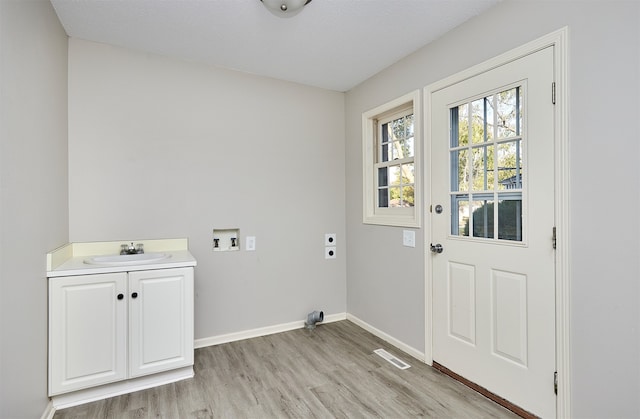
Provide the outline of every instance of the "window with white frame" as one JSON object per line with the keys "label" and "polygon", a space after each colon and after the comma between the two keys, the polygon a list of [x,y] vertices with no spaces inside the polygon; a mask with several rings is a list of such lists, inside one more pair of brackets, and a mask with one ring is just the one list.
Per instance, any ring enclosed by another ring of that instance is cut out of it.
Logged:
{"label": "window with white frame", "polygon": [[363,223],[374,224],[413,227],[420,227],[419,149],[420,143],[420,124],[419,91],[416,91],[364,113],[362,117],[363,127],[363,180]]}

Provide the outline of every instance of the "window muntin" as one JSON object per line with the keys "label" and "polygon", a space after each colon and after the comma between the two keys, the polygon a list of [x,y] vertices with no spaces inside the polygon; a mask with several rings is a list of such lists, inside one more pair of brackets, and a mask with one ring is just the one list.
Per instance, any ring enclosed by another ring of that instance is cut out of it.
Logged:
{"label": "window muntin", "polygon": [[[522,218],[523,196],[523,173],[524,165],[522,149],[524,144],[523,125],[523,86],[516,86],[450,108],[450,165],[451,169],[450,182],[452,216],[451,221],[451,234],[455,236],[523,242],[523,222]],[[494,211],[497,202],[498,211]]]}

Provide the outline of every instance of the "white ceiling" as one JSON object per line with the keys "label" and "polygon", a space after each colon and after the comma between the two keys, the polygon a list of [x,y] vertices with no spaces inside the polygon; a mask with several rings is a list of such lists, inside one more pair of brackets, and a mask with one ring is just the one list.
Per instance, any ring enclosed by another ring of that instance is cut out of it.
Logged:
{"label": "white ceiling", "polygon": [[472,17],[483,12],[502,0],[314,0],[297,15],[287,18],[276,17],[258,0],[51,0],[63,26],[70,37],[99,42],[217,66],[338,91],[346,91]]}

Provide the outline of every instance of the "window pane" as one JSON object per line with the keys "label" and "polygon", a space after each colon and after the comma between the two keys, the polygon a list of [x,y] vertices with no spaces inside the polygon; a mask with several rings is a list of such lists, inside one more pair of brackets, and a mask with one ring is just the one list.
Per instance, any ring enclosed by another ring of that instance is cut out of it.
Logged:
{"label": "window pane", "polygon": [[513,137],[519,134],[519,118],[520,114],[519,103],[519,89],[514,88],[496,94],[497,108],[498,139],[499,138]]}
{"label": "window pane", "polygon": [[401,143],[402,156],[400,158],[414,157],[414,138],[412,137],[408,137],[407,139],[402,142]]}
{"label": "window pane", "polygon": [[518,241],[522,241],[522,199],[517,200],[499,200],[498,225],[498,238],[500,239]]}
{"label": "window pane", "polygon": [[468,150],[456,150],[451,152],[452,177],[451,186],[451,192],[462,191],[468,191],[469,189],[470,174],[468,156],[469,155]]}
{"label": "window pane", "polygon": [[388,170],[385,166],[385,168],[379,168],[378,171],[378,186],[388,186]]}
{"label": "window pane", "polygon": [[414,188],[412,184],[411,186],[404,186],[402,189],[402,206],[407,207],[413,207],[415,204],[414,192]]}
{"label": "window pane", "polygon": [[486,200],[482,201],[473,201],[473,237],[490,238],[494,238],[493,205],[494,207],[492,200]]}
{"label": "window pane", "polygon": [[392,185],[399,185],[400,183],[400,166],[389,166],[388,169],[389,183],[387,184]]}
{"label": "window pane", "polygon": [[381,152],[380,161],[384,162],[389,161],[390,156],[389,149],[389,145],[387,144],[383,144],[381,147]]}
{"label": "window pane", "polygon": [[388,189],[384,188],[378,190],[378,207],[383,208],[385,208],[389,206],[388,192]]}
{"label": "window pane", "polygon": [[485,141],[492,141],[494,138],[494,96],[490,96],[485,98],[485,108],[486,112],[485,121]]}
{"label": "window pane", "polygon": [[521,140],[517,140],[504,143],[498,144],[498,190],[513,189],[522,189],[522,159]]}
{"label": "window pane", "polygon": [[411,114],[405,117],[405,124],[406,132],[404,138],[409,138],[414,136],[414,116],[415,115]]}
{"label": "window pane", "polygon": [[392,131],[392,135],[391,140],[394,141],[404,138],[405,132],[405,119],[404,117],[393,120],[391,123]]}
{"label": "window pane", "polygon": [[401,182],[403,186],[402,189],[402,194],[401,198],[402,202],[402,206],[407,207],[413,207],[415,202],[414,195],[415,171],[414,163],[402,165],[401,169],[402,175]]}
{"label": "window pane", "polygon": [[392,155],[392,159],[402,159],[413,156],[413,138],[405,140],[397,141],[392,144],[393,150]]}
{"label": "window pane", "polygon": [[453,210],[451,216],[451,234],[457,236],[468,236],[469,234],[468,226],[469,214],[469,203],[467,195],[457,195],[451,197],[451,207]]}
{"label": "window pane", "polygon": [[414,164],[412,163],[408,164],[402,165],[402,183],[405,184],[414,184],[415,182]]}
{"label": "window pane", "polygon": [[401,205],[401,188],[399,187],[390,187],[389,190],[389,207],[400,207]]}
{"label": "window pane", "polygon": [[478,191],[484,190],[484,175],[483,171],[484,165],[484,147],[478,148],[472,148],[473,172],[473,190]]}
{"label": "window pane", "polygon": [[386,124],[382,124],[382,128],[381,129],[382,135],[381,142],[383,143],[387,143],[391,140],[389,139],[390,133],[390,128],[389,123],[384,123]]}
{"label": "window pane", "polygon": [[458,107],[450,108],[451,126],[451,147],[465,146],[468,145],[468,110],[469,104],[465,104]]}
{"label": "window pane", "polygon": [[479,99],[471,103],[472,111],[472,119],[471,121],[472,125],[471,129],[472,143],[477,144],[481,143],[485,141],[485,99]]}
{"label": "window pane", "polygon": [[517,126],[517,135],[522,135],[523,125],[523,91],[522,87],[517,87],[516,89],[518,93],[517,94],[517,102],[518,100],[517,108],[518,116],[516,120]]}
{"label": "window pane", "polygon": [[493,164],[494,146],[482,146],[472,148],[473,162],[473,174],[474,178],[473,185],[473,190],[479,191],[488,190],[494,190],[494,173]]}

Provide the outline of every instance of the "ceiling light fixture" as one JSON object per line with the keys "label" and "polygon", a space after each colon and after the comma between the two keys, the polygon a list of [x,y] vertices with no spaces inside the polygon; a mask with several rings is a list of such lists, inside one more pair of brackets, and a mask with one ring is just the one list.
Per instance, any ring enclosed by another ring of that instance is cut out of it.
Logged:
{"label": "ceiling light fixture", "polygon": [[311,0],[261,0],[264,5],[274,14],[281,17],[290,17],[300,12],[305,5],[311,2]]}

